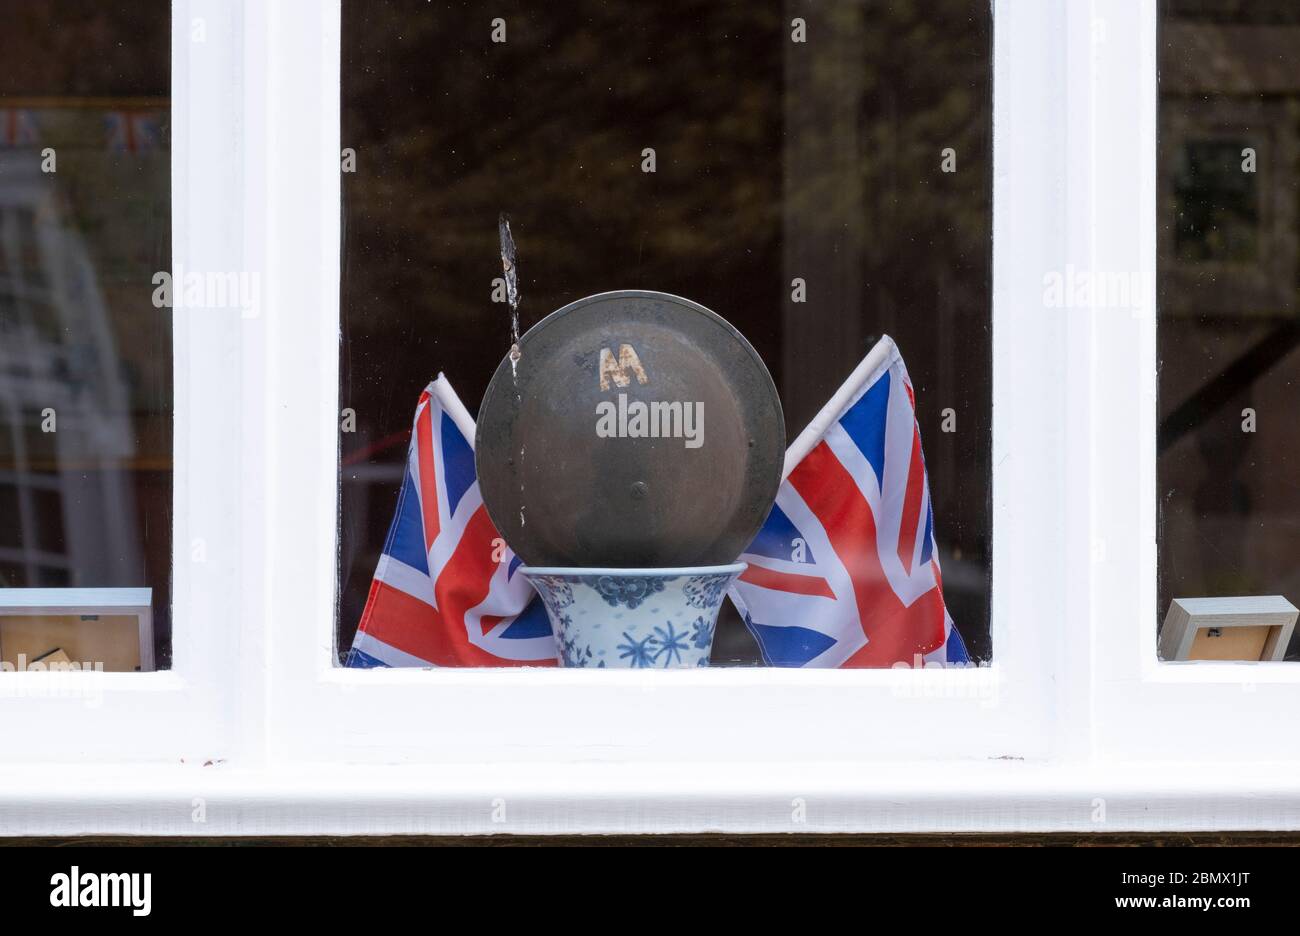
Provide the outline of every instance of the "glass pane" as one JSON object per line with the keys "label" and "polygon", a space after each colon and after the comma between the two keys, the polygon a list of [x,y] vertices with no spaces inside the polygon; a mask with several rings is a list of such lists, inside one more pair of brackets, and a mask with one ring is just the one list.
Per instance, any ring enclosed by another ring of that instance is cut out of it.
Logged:
{"label": "glass pane", "polygon": [[[42,4],[0,0],[0,280],[0,665],[7,670],[58,660],[109,671],[166,668],[170,657],[170,603],[173,393],[170,314],[153,303],[155,272],[170,270],[170,4],[165,0],[54,0]],[[50,595],[28,589],[67,589]]]}
{"label": "glass pane", "polygon": [[1161,655],[1167,659],[1295,659],[1300,651],[1289,627],[1300,592],[1300,566],[1294,561],[1300,536],[1300,432],[1295,414],[1300,395],[1297,208],[1300,187],[1300,60],[1293,53],[1300,38],[1300,7],[1288,2],[1239,2],[1235,0],[1165,0],[1160,11],[1159,296],[1160,417],[1158,447]]}
{"label": "glass pane", "polygon": [[[989,658],[990,492],[991,23],[987,0],[946,0],[937,4],[689,2],[672,7],[605,2],[503,3],[486,14],[459,4],[344,0],[342,106],[343,230],[339,653],[354,665],[506,665],[511,649],[550,631],[547,617],[513,619],[508,600],[465,613],[489,588],[435,609],[449,551],[420,509],[443,494],[420,484],[419,439],[411,462],[413,418],[425,387],[442,372],[467,410],[461,426],[432,389],[427,466],[450,473],[448,485],[460,505],[456,466],[441,445],[464,449],[490,383],[512,348],[512,287],[523,337],[547,315],[587,296],[614,290],[646,290],[683,297],[721,315],[752,344],[779,392],[786,441],[792,442],[887,334],[906,363],[870,385],[889,403],[857,442],[844,502],[814,509],[809,491],[792,499],[745,553],[747,587],[770,574],[788,602],[753,593],[747,627],[734,601],[722,600],[710,657],[714,665],[890,665],[945,652],[944,603],[975,661]],[[679,665],[673,635],[707,642],[709,621],[691,613],[663,634],[621,642],[633,601],[670,619],[673,587],[613,574],[574,595],[574,608],[618,631],[623,651],[572,652],[566,663]],[[647,547],[617,530],[579,530],[582,522],[621,515],[584,458],[599,449],[599,426],[571,450],[543,432],[539,443],[558,464],[571,455],[583,468],[526,496],[537,517],[550,500],[574,503],[573,525],[552,519],[554,538]],[[584,407],[609,365],[608,405],[648,385],[618,342],[591,349],[580,393],[550,397],[545,410],[558,420],[597,421]],[[646,518],[646,529],[711,522],[737,494],[722,484],[695,509],[672,503]],[[703,459],[686,482],[736,456],[725,443],[709,447],[726,414],[704,420]],[[386,601],[387,630],[350,655],[368,602]],[[517,558],[498,550],[475,574],[514,577]],[[690,451],[664,447],[654,457],[689,465]],[[515,250],[509,277],[502,263],[505,221]],[[626,496],[655,498],[655,484],[637,481]],[[605,600],[585,609],[583,593]]]}

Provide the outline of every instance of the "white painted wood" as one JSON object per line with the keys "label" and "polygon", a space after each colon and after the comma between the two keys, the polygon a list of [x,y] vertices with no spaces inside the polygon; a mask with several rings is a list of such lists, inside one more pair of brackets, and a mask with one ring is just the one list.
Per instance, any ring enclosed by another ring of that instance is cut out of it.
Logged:
{"label": "white painted wood", "polygon": [[272,237],[266,290],[276,315],[267,318],[265,433],[269,482],[265,502],[265,559],[276,571],[267,584],[267,757],[272,763],[507,763],[526,775],[530,765],[584,761],[643,763],[715,761],[920,760],[1050,755],[1066,737],[1055,728],[1064,629],[1041,624],[1056,618],[1071,573],[1062,522],[1071,440],[1044,429],[1060,416],[1059,378],[1071,358],[1062,323],[1042,314],[1042,269],[1061,264],[1059,228],[1066,144],[1060,106],[1063,92],[1057,52],[1041,40],[1064,29],[1060,6],[1011,3],[999,19],[996,102],[995,261],[994,600],[995,666],[974,672],[844,672],[743,669],[637,674],[542,670],[347,671],[336,668],[333,634],[336,545],[338,400],[339,150],[352,142],[339,139],[339,28],[336,4],[280,3],[263,8],[274,56],[247,62],[251,74],[263,74],[274,125],[253,147],[265,147],[267,228],[294,235]]}
{"label": "white painted wood", "polygon": [[1136,761],[1190,761],[1224,766],[1236,762],[1247,777],[1264,764],[1289,764],[1300,770],[1300,733],[1275,730],[1277,713],[1300,709],[1300,667],[1285,662],[1162,664],[1157,655],[1157,549],[1156,430],[1157,426],[1156,269],[1157,4],[1148,1],[1092,0],[1070,5],[1084,23],[1091,19],[1093,41],[1076,53],[1088,76],[1079,90],[1092,116],[1079,144],[1089,154],[1068,182],[1078,197],[1071,210],[1089,232],[1087,250],[1078,257],[1078,269],[1139,274],[1142,301],[1133,309],[1093,308],[1079,337],[1089,401],[1087,419],[1071,422],[1069,430],[1090,437],[1085,538],[1093,548],[1080,577],[1087,587],[1067,593],[1065,601],[1083,600],[1090,606],[1086,653],[1092,674],[1086,704],[1092,724],[1091,762],[1117,766]]}
{"label": "white painted wood", "polygon": [[29,767],[0,769],[0,835],[73,835],[91,828],[104,834],[204,836],[237,835],[514,834],[723,832],[727,833],[952,832],[1284,831],[1300,829],[1300,782],[1289,764],[1261,764],[1246,770],[1229,763],[1095,765],[973,760],[954,765],[860,762],[790,764],[782,762],[740,763],[702,761],[691,765],[582,763],[537,765],[455,764],[417,767],[325,765],[286,766],[273,771],[191,763],[152,768],[66,766],[55,773]]}
{"label": "white painted wood", "polygon": [[[224,758],[231,753],[229,728],[239,705],[233,674],[240,650],[232,625],[231,596],[257,597],[238,573],[244,538],[240,506],[251,495],[240,485],[249,453],[242,410],[245,406],[242,346],[248,327],[237,311],[190,308],[172,313],[174,330],[174,474],[173,665],[171,671],[147,673],[6,673],[0,680],[0,764],[75,761],[177,763],[179,759]],[[241,5],[217,0],[176,0],[173,7],[172,76],[173,270],[221,272],[246,270],[241,244],[244,191],[240,95],[243,84]],[[206,24],[203,43],[191,42],[191,23],[200,17]]]}
{"label": "white painted wood", "polygon": [[[1295,695],[1300,676],[1291,668],[1198,667],[1196,677],[1155,667],[1154,439],[1155,3],[1114,0],[1031,4],[1005,0],[995,5],[994,246],[994,668],[979,673],[817,672],[755,670],[636,674],[526,671],[361,672],[336,670],[322,610],[334,546],[329,511],[336,498],[332,465],[336,443],[333,406],[313,409],[310,400],[331,401],[337,382],[332,356],[304,371],[281,366],[275,438],[302,458],[282,463],[270,505],[282,514],[271,525],[313,545],[314,555],[298,552],[271,599],[278,625],[271,684],[274,746],[281,756],[333,763],[509,763],[515,777],[574,760],[649,766],[664,763],[927,762],[1025,756],[1102,772],[1154,754],[1172,760],[1295,759],[1295,743],[1264,730],[1224,731],[1210,738],[1159,715],[1164,709],[1230,692],[1259,714]],[[329,200],[288,176],[272,186],[281,213],[321,227],[320,243],[303,247],[296,283],[333,283],[337,274],[336,217]],[[1048,307],[1044,277],[1073,268],[1099,273],[1131,271],[1145,277],[1136,308]],[[272,64],[303,76],[325,71],[336,93],[328,63],[338,40],[332,30],[319,39],[298,32],[299,51]],[[288,133],[316,140],[322,153],[340,149],[334,116],[298,109]],[[287,333],[300,333],[324,307],[332,317],[337,297],[308,290],[277,320]],[[277,86],[300,103],[310,90],[287,73]],[[336,166],[328,169],[325,194],[335,197]],[[1221,723],[1233,705],[1214,702]],[[720,776],[701,765],[700,784]]]}
{"label": "white painted wood", "polygon": [[[847,672],[752,669],[662,673],[531,670],[354,671],[334,667],[338,395],[339,149],[339,2],[222,3],[177,2],[177,255],[192,269],[235,267],[263,271],[264,315],[253,321],[191,316],[178,323],[177,670],[166,675],[99,674],[105,706],[68,734],[75,711],[3,697],[6,737],[0,768],[0,834],[77,833],[264,834],[1223,829],[1300,829],[1300,735],[1272,730],[1276,714],[1300,703],[1300,669],[1284,664],[1168,666],[1155,659],[1155,2],[1151,0],[994,0],[994,666],[985,669]],[[1152,275],[1136,310],[1048,305],[1044,277],[1084,269]],[[182,23],[208,15],[209,47],[192,56]],[[51,769],[38,762],[77,757],[100,763]],[[188,562],[187,547],[202,538],[208,561]]]}

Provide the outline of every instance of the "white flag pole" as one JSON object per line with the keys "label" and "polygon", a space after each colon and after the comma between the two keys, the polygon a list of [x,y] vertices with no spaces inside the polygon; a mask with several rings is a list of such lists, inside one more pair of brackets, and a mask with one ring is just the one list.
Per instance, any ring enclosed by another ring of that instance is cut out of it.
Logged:
{"label": "white flag pole", "polygon": [[867,380],[898,351],[891,337],[884,335],[856,367],[848,378],[793,442],[788,446],[784,463],[782,479],[786,479],[803,458],[818,444],[827,430],[839,417],[844,409]]}

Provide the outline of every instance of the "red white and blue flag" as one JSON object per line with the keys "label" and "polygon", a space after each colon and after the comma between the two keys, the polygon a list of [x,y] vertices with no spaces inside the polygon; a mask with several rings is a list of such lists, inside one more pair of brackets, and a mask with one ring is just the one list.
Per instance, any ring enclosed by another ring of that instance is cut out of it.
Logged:
{"label": "red white and blue flag", "polygon": [[768,520],[740,560],[750,565],[728,592],[756,639],[767,665],[791,667],[888,667],[926,662],[969,663],[969,656],[945,608],[928,485],[911,382],[896,346],[886,335],[787,452],[784,479]]}
{"label": "red white and blue flag", "polygon": [[483,667],[556,665],[556,644],[542,602],[518,570],[521,561],[507,548],[486,513],[477,483],[472,445],[474,423],[447,381],[441,374],[421,395],[416,410],[405,473],[395,513],[347,663],[350,667]]}
{"label": "red white and blue flag", "polygon": [[106,127],[109,147],[112,151],[120,153],[140,154],[158,148],[160,136],[160,122],[157,113],[146,111],[114,111],[106,115]]}
{"label": "red white and blue flag", "polygon": [[0,145],[7,148],[34,145],[39,141],[35,118],[30,111],[23,109],[0,109]]}

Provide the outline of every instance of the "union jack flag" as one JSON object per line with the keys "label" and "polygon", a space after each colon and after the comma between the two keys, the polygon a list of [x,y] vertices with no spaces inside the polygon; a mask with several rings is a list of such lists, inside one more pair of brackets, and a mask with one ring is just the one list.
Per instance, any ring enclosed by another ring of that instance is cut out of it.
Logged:
{"label": "union jack flag", "polygon": [[969,663],[967,652],[946,610],[933,527],[933,518],[912,386],[898,349],[887,335],[880,341],[787,452],[784,479],[768,520],[740,560],[750,565],[728,592],[755,638],[768,665],[794,667],[887,667],[916,660]]}
{"label": "union jack flag", "polygon": [[542,602],[522,575],[516,574],[521,562],[502,542],[484,507],[477,482],[472,444],[474,423],[445,378],[441,375],[421,393],[415,414],[404,479],[399,491],[397,507],[346,665],[353,667],[411,667],[556,665],[556,644]]}
{"label": "union jack flag", "polygon": [[113,152],[137,154],[154,149],[159,145],[160,126],[157,114],[153,112],[131,111],[113,111],[106,116],[106,125],[109,147]]}
{"label": "union jack flag", "polygon": [[35,118],[30,111],[22,109],[0,109],[0,146],[7,147],[14,147],[32,145],[38,143],[38,136]]}

